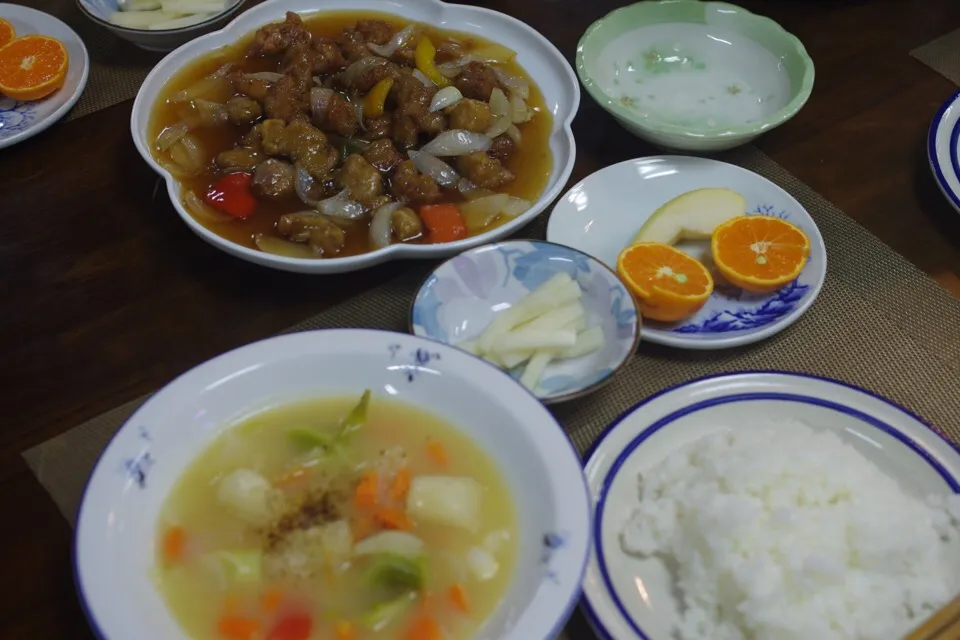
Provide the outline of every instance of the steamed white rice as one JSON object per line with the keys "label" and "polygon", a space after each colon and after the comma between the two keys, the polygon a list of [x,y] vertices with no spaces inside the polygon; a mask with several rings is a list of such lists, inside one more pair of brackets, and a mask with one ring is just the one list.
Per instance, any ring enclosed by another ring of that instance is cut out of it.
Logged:
{"label": "steamed white rice", "polygon": [[896,640],[960,591],[960,497],[953,495],[921,500],[904,492],[897,482],[831,432],[817,432],[802,423],[788,423],[764,429],[746,429],[710,435],[671,455],[640,479],[640,503],[623,529],[621,540],[625,553],[642,557],[658,555],[675,568],[683,604],[677,634],[685,640]]}

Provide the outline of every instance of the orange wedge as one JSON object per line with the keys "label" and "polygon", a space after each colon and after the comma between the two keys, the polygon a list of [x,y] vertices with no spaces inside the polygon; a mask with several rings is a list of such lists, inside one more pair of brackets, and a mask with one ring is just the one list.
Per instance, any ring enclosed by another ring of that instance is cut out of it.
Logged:
{"label": "orange wedge", "polygon": [[636,299],[642,315],[648,319],[669,322],[676,322],[692,316],[706,303],[714,289],[714,282],[707,268],[696,259],[670,245],[652,242],[642,242],[628,246],[617,258],[617,271]]}
{"label": "orange wedge", "polygon": [[750,292],[769,293],[781,288],[795,279],[806,265],[810,252],[810,240],[804,232],[792,224],[776,217],[753,215],[733,218],[715,229],[711,239],[711,249],[714,262],[720,274],[732,284]]}
{"label": "orange wedge", "polygon": [[16,36],[15,29],[11,23],[1,17],[0,18],[0,47],[12,41]]}
{"label": "orange wedge", "polygon": [[69,65],[69,56],[62,42],[50,37],[41,35],[28,35],[15,39],[0,47],[0,93],[17,100],[29,101],[44,98],[63,86]]}

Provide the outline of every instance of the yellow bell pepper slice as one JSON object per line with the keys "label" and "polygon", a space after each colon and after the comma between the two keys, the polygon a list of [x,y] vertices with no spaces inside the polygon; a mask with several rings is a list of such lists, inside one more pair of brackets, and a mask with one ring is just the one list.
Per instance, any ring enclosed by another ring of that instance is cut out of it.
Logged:
{"label": "yellow bell pepper slice", "polygon": [[417,69],[421,71],[424,75],[438,86],[443,87],[448,86],[451,82],[436,68],[435,61],[436,49],[428,37],[422,36],[417,45],[414,54],[414,58]]}
{"label": "yellow bell pepper slice", "polygon": [[366,118],[377,118],[383,116],[386,99],[394,83],[393,77],[386,77],[379,81],[368,93],[364,98],[363,105],[363,113]]}

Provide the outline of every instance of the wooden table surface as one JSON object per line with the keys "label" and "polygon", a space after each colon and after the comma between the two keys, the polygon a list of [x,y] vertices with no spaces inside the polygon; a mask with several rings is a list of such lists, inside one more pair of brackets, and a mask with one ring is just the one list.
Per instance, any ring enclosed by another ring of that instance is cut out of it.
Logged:
{"label": "wooden table surface", "polygon": [[[4,575],[0,605],[0,638],[55,640],[91,637],[76,597],[71,571],[71,529],[19,457],[20,452],[164,383],[189,368],[221,352],[267,336],[371,287],[402,266],[401,262],[349,276],[311,277],[270,271],[230,258],[194,236],[178,218],[157,178],[137,154],[129,133],[130,101],[66,123],[0,153],[0,499],[8,524],[0,526],[0,564]],[[774,18],[804,42],[818,69],[812,99],[792,121],[759,139],[760,148],[960,298],[960,216],[951,209],[932,180],[925,154],[925,136],[934,113],[958,87],[907,55],[910,50],[960,26],[960,4],[954,0],[741,0],[741,5]],[[534,25],[571,59],[578,39],[589,24],[617,6],[612,0],[494,0],[486,4]],[[574,126],[579,152],[572,182],[608,164],[654,152],[618,127],[585,93]],[[578,619],[571,634],[589,636]]]}

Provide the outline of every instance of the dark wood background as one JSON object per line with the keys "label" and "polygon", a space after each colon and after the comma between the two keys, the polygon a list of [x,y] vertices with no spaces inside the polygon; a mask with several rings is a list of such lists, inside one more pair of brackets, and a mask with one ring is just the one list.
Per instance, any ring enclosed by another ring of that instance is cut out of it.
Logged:
{"label": "dark wood background", "polygon": [[[160,385],[189,368],[221,352],[267,336],[350,296],[359,295],[397,270],[398,263],[349,276],[310,277],[270,271],[229,257],[196,238],[177,217],[158,179],[137,154],[129,134],[130,101],[57,126],[0,154],[0,498],[6,520],[0,527],[0,637],[21,640],[91,638],[76,597],[71,571],[71,529],[19,457],[20,452]],[[935,111],[958,87],[907,55],[910,50],[960,26],[960,3],[955,0],[741,0],[741,5],[775,19],[803,41],[817,66],[816,86],[808,105],[790,122],[760,139],[759,147],[960,298],[960,216],[949,207],[932,180],[925,153],[925,135]],[[491,0],[484,4],[531,23],[572,59],[576,43],[588,24],[619,5],[609,0]],[[608,164],[654,152],[621,130],[585,93],[574,128],[579,146],[574,181]],[[572,630],[575,637],[589,634],[577,619]]]}

